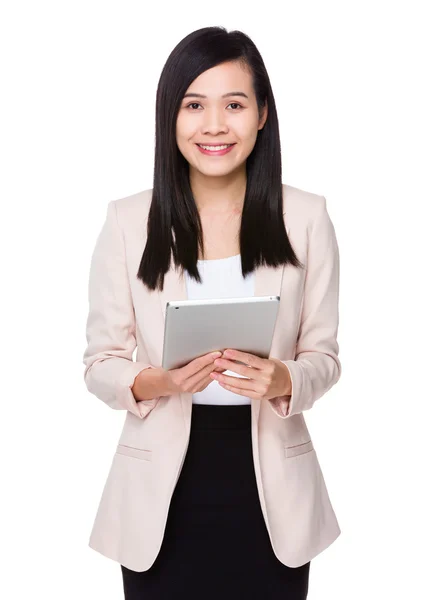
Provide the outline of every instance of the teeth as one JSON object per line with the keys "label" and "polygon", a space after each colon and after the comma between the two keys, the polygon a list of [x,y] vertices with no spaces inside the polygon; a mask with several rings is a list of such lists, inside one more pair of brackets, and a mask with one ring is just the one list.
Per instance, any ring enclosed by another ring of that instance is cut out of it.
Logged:
{"label": "teeth", "polygon": [[225,145],[219,146],[205,146],[200,144],[198,145],[204,149],[206,149],[212,151],[225,149],[232,145],[232,144]]}

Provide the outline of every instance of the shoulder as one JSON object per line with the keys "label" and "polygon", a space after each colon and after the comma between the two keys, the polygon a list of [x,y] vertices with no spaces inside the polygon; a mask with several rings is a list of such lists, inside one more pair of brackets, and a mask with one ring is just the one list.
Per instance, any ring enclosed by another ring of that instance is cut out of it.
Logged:
{"label": "shoulder", "polygon": [[324,196],[283,183],[283,209],[287,222],[311,223],[326,207],[326,200]]}
{"label": "shoulder", "polygon": [[152,196],[152,188],[149,188],[131,195],[110,201],[115,205],[119,225],[123,228],[127,229],[132,226],[139,227],[147,222]]}

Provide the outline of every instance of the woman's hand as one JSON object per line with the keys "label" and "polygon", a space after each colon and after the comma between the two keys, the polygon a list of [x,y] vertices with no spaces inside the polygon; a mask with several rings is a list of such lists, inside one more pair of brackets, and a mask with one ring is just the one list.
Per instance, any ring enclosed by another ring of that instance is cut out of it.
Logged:
{"label": "woman's hand", "polygon": [[220,351],[215,353],[211,353],[198,357],[182,367],[165,371],[165,375],[167,379],[167,385],[169,394],[174,393],[196,393],[205,389],[213,380],[210,376],[211,372],[216,370],[222,372],[225,370],[214,364],[215,356],[222,356]]}
{"label": "woman's hand", "polygon": [[[223,353],[222,357],[215,360],[214,365],[233,372],[248,378],[235,377],[213,372],[208,376],[218,381],[221,386],[234,393],[256,399],[268,400],[277,396],[288,395],[292,395],[292,383],[289,371],[285,364],[275,358],[265,359],[249,353],[227,348]],[[239,364],[233,361],[242,361],[245,365]]]}

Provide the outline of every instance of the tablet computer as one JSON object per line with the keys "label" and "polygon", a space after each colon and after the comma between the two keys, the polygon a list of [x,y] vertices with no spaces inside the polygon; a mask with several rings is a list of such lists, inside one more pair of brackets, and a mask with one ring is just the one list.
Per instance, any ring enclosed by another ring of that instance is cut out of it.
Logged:
{"label": "tablet computer", "polygon": [[253,297],[219,298],[171,301],[166,304],[162,366],[166,370],[180,368],[195,358],[214,351],[223,351],[228,348],[248,352],[267,359],[270,351],[281,296],[257,296]]}

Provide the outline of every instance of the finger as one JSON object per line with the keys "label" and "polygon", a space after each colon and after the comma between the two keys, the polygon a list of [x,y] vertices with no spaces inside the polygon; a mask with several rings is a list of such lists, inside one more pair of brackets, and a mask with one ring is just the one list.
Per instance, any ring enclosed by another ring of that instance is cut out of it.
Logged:
{"label": "finger", "polygon": [[211,365],[215,359],[222,355],[220,352],[209,353],[209,354],[198,357],[183,367],[184,371],[184,376],[189,377],[196,373],[200,372],[203,369],[208,365]]}
{"label": "finger", "polygon": [[203,385],[203,387],[206,387],[213,382],[212,378],[209,376],[207,376],[198,384],[197,389],[201,386],[199,385]]}
{"label": "finger", "polygon": [[205,377],[196,384],[194,386],[192,389],[192,393],[196,393],[200,391],[202,391],[213,381],[211,377],[208,375],[209,376]]}
{"label": "finger", "polygon": [[189,377],[187,379],[184,383],[185,389],[189,390],[193,390],[197,388],[205,378],[210,379],[210,373],[214,371],[214,366],[213,362],[211,362],[201,370]]}
{"label": "finger", "polygon": [[252,379],[241,378],[228,375],[221,374],[216,377],[212,377],[212,375],[210,375],[211,378],[217,380],[219,384],[224,384],[232,387],[238,389],[242,390],[242,392],[248,391],[263,394],[265,386],[262,382]]}
{"label": "finger", "polygon": [[219,381],[219,385],[225,389],[236,394],[256,399],[261,399],[263,398],[263,394],[257,392],[252,389],[242,389],[242,388],[227,384],[220,382]]}
{"label": "finger", "polygon": [[262,369],[266,359],[259,357],[256,355],[246,352],[239,351],[234,349],[225,349],[221,356],[225,359],[230,359],[240,361],[254,368]]}
{"label": "finger", "polygon": [[214,364],[224,369],[250,378],[257,379],[261,377],[261,371],[245,365],[242,365],[231,360],[221,358],[215,360]]}

